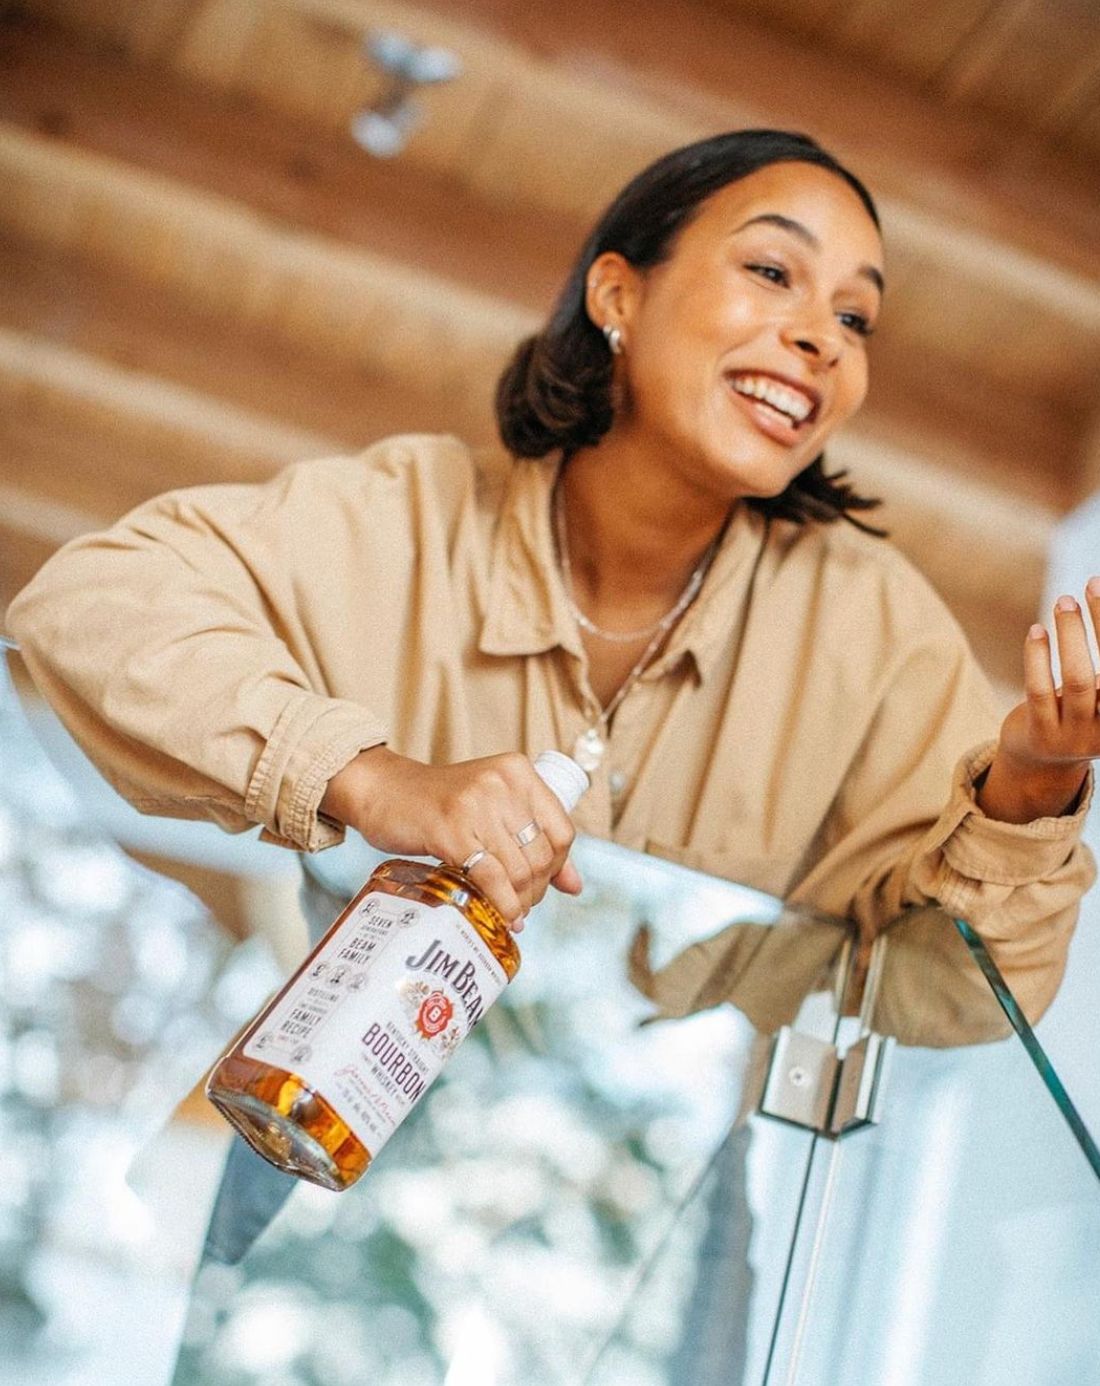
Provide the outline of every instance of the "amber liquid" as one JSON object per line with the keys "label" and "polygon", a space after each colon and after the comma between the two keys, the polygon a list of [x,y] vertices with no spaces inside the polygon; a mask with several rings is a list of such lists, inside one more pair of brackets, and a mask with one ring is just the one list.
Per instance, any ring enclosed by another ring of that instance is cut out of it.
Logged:
{"label": "amber liquid", "polygon": [[451,867],[394,859],[380,865],[296,973],[238,1037],[213,1068],[206,1083],[207,1096],[256,1152],[281,1169],[332,1190],[343,1190],[358,1180],[371,1163],[372,1154],[320,1093],[310,1088],[293,1072],[244,1055],[244,1046],[283,996],[297,985],[318,951],[366,894],[380,891],[431,906],[449,905],[458,909],[481,936],[511,982],[520,965],[520,955],[511,932],[497,910],[469,879]]}

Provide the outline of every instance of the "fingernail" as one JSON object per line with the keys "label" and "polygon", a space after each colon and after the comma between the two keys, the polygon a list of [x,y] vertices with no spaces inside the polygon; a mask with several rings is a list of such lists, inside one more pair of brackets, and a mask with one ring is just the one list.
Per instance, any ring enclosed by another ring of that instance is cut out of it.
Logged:
{"label": "fingernail", "polygon": [[1064,613],[1070,613],[1075,612],[1078,608],[1078,603],[1074,597],[1067,595],[1063,595],[1058,598],[1055,604],[1055,610]]}
{"label": "fingernail", "polygon": [[1100,576],[1094,576],[1089,579],[1085,589],[1088,596],[1093,599],[1100,599]]}
{"label": "fingernail", "polygon": [[1046,634],[1045,628],[1040,624],[1036,623],[1029,628],[1028,635],[1028,639],[1036,641],[1041,640],[1045,638]]}
{"label": "fingernail", "polygon": [[525,916],[522,916],[515,921],[512,925],[512,931],[517,934],[523,931],[525,924]]}

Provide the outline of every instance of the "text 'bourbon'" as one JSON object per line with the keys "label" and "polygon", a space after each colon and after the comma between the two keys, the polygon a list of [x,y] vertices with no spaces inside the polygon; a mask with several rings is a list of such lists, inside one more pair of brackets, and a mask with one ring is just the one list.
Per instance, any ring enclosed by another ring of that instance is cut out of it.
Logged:
{"label": "text 'bourbon'", "polygon": [[[210,1099],[258,1153],[283,1170],[339,1191],[355,1183],[429,1086],[445,1062],[519,970],[520,953],[503,917],[470,879],[453,867],[394,859],[379,866],[294,975],[217,1061],[205,1085]],[[589,783],[584,771],[561,752],[546,751],[535,760],[535,769],[570,812]]]}

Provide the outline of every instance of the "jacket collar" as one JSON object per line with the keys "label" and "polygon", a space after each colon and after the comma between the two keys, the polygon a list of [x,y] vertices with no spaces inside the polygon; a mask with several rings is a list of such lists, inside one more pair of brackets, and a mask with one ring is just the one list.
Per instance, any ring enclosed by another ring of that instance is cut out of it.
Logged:
{"label": "jacket collar", "polygon": [[[486,612],[478,646],[483,654],[506,656],[537,654],[559,647],[583,660],[585,656],[580,635],[568,605],[557,557],[552,520],[552,495],[560,464],[552,460],[515,460],[494,534]],[[729,524],[698,597],[673,632],[666,650],[645,674],[657,678],[689,656],[701,679],[706,677],[739,622],[756,562],[767,541],[768,521],[752,508],[741,506]]]}

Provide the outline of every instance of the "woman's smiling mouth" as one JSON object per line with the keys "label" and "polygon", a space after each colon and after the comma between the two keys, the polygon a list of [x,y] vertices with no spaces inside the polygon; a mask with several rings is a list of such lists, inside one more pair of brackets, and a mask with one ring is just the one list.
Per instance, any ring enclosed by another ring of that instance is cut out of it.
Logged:
{"label": "woman's smiling mouth", "polygon": [[756,372],[740,372],[726,376],[736,399],[765,435],[787,444],[795,441],[803,427],[816,418],[821,403],[818,393],[783,378]]}

